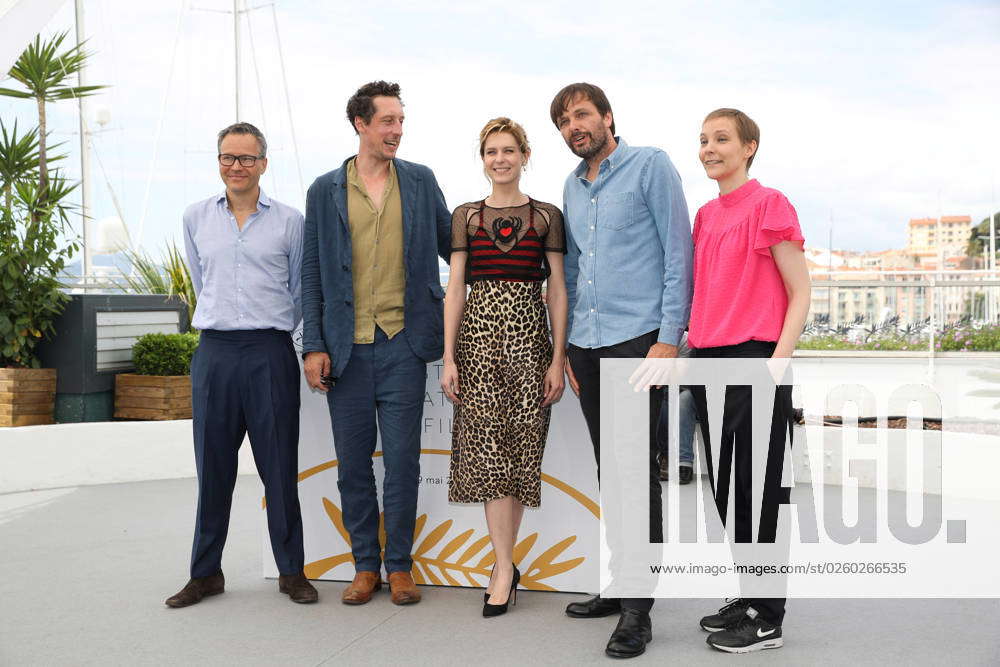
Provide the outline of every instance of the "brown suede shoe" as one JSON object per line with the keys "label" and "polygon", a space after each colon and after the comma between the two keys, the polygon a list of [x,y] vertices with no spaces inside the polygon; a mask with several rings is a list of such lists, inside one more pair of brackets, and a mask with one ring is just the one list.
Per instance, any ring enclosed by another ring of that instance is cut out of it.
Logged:
{"label": "brown suede shoe", "polygon": [[391,601],[397,605],[402,605],[418,603],[421,599],[421,594],[419,590],[416,586],[409,571],[397,571],[389,574],[389,585],[391,593]]}
{"label": "brown suede shoe", "polygon": [[313,586],[305,576],[303,572],[292,575],[279,575],[279,592],[287,594],[293,602],[300,603],[313,603],[318,601],[318,593]]}
{"label": "brown suede shoe", "polygon": [[669,481],[669,469],[668,458],[666,455],[660,454],[657,459],[658,462],[659,478],[660,481]]}
{"label": "brown suede shoe", "polygon": [[352,605],[360,605],[369,602],[374,592],[379,591],[382,585],[380,573],[376,572],[360,571],[356,573],[352,582],[345,590],[342,596],[342,603]]}
{"label": "brown suede shoe", "polygon": [[166,606],[174,608],[180,608],[192,605],[201,601],[204,597],[224,593],[225,580],[222,571],[209,577],[191,578],[182,590],[165,600]]}

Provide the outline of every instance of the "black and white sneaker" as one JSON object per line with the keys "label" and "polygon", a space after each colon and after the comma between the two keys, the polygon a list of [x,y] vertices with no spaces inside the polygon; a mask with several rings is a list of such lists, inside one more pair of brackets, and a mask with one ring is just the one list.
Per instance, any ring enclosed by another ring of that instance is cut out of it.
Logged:
{"label": "black and white sneaker", "polygon": [[749,608],[747,614],[740,620],[726,629],[710,634],[707,639],[707,643],[715,649],[731,653],[746,653],[764,649],[779,648],[783,646],[781,626],[772,624],[759,617],[753,609]]}
{"label": "black and white sneaker", "polygon": [[749,606],[749,602],[741,598],[726,598],[726,605],[721,608],[718,613],[706,616],[701,619],[700,625],[703,630],[710,632],[717,632],[723,630],[742,619],[746,614]]}

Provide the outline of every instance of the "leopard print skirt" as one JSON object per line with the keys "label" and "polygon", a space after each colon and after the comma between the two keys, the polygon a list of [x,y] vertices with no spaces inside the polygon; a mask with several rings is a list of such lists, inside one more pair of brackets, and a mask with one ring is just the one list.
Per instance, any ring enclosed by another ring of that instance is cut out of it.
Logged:
{"label": "leopard print skirt", "polygon": [[473,283],[458,334],[455,352],[461,403],[454,408],[449,490],[449,502],[480,503],[508,496],[516,498],[526,507],[540,506],[540,479],[542,458],[550,420],[550,407],[542,408],[544,376],[553,358],[540,282],[486,280]]}

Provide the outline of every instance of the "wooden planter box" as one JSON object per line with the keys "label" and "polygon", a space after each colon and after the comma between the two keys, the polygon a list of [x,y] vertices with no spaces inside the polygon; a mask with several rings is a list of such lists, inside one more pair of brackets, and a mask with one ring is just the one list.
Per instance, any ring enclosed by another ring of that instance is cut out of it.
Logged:
{"label": "wooden planter box", "polygon": [[117,374],[115,381],[115,406],[114,417],[120,419],[165,420],[190,419],[192,416],[190,376],[154,376],[131,374]]}
{"label": "wooden planter box", "polygon": [[22,426],[54,423],[54,408],[56,388],[56,369],[36,369],[0,368],[0,426]]}

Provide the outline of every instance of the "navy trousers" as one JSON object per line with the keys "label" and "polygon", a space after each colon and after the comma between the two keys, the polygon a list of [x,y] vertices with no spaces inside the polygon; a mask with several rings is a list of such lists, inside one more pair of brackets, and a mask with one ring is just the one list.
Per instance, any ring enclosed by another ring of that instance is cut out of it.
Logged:
{"label": "navy trousers", "polygon": [[338,466],[338,480],[344,523],[351,539],[356,571],[379,572],[382,562],[378,533],[380,515],[372,459],[380,434],[385,474],[383,484],[384,527],[386,532],[385,563],[387,572],[410,571],[420,469],[420,439],[426,379],[426,364],[412,352],[402,331],[389,340],[382,330],[376,327],[374,343],[354,344],[349,362],[335,385],[327,394]]}
{"label": "navy trousers", "polygon": [[191,367],[194,441],[199,489],[198,505],[191,564],[191,577],[205,577],[219,572],[229,524],[232,495],[237,475],[239,446],[248,432],[256,465],[265,488],[269,534],[276,563],[280,574],[296,574],[302,571],[304,563],[302,522],[297,491],[300,390],[300,372],[290,334],[276,330],[216,331],[203,330]]}

